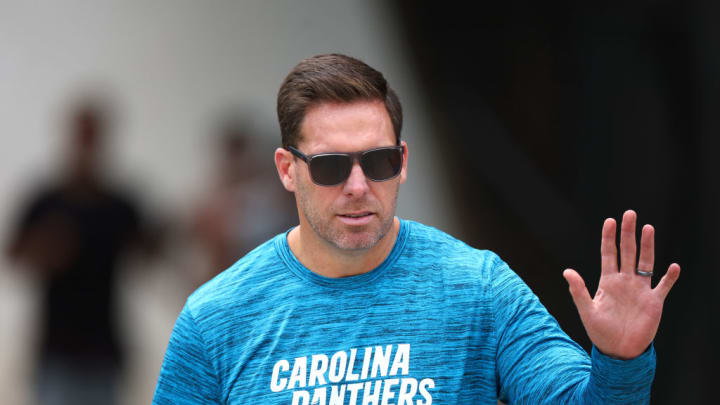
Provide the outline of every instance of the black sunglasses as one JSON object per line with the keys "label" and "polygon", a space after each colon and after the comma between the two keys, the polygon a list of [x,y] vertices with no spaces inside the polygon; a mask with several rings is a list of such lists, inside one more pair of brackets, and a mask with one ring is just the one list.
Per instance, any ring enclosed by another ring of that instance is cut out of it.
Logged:
{"label": "black sunglasses", "polygon": [[359,160],[362,169],[366,177],[375,182],[390,180],[401,172],[404,148],[401,144],[397,146],[383,147],[368,150],[349,153],[323,153],[311,155],[306,155],[290,145],[286,148],[294,155],[305,161],[308,166],[312,180],[315,184],[323,186],[333,186],[342,183],[349,177],[354,163]]}

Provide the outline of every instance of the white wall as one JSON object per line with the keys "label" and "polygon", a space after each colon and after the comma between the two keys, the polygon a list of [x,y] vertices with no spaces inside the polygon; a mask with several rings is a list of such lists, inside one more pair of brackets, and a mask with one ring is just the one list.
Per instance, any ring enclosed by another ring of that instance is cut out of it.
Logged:
{"label": "white wall", "polygon": [[0,196],[0,226],[5,225],[17,194],[34,174],[54,160],[62,138],[59,129],[63,123],[63,107],[78,91],[98,85],[109,90],[118,108],[119,118],[114,150],[120,172],[132,178],[141,178],[155,204],[176,205],[206,174],[205,138],[212,129],[213,120],[230,105],[244,105],[253,110],[259,125],[279,141],[274,105],[278,86],[291,67],[303,58],[317,53],[340,52],[356,56],[384,72],[400,95],[406,111],[405,139],[410,143],[410,179],[401,192],[399,214],[450,229],[455,229],[443,191],[444,184],[431,168],[434,163],[428,154],[432,147],[421,96],[406,51],[382,2],[292,1],[170,1],[98,2],[65,0],[39,4],[35,2],[0,2]]}

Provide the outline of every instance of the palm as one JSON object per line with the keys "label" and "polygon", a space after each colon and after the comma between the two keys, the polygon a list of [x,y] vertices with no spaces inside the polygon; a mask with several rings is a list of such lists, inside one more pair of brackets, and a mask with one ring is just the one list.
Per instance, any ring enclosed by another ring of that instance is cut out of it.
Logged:
{"label": "palm", "polygon": [[636,267],[636,253],[635,230],[636,214],[632,211],[627,211],[623,217],[620,247],[620,267],[618,271],[617,251],[615,243],[616,224],[613,219],[606,220],[603,226],[601,249],[602,267],[600,282],[595,297],[591,298],[580,275],[570,268],[563,273],[570,286],[570,290],[584,326],[593,344],[602,352],[610,356],[623,359],[635,358],[644,351],[655,337],[659,325],[664,300],[672,286],[679,276],[680,268],[677,264],[670,265],[666,274],[655,288],[651,288],[651,277],[643,276],[636,273],[636,269],[652,271],[654,259],[654,229],[649,225],[643,226],[639,261]]}

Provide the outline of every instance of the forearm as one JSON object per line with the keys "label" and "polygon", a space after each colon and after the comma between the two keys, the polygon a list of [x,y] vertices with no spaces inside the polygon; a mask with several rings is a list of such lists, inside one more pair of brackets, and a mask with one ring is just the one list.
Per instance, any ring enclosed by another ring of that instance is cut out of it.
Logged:
{"label": "forearm", "polygon": [[638,357],[630,360],[619,360],[608,357],[593,348],[591,356],[564,333],[558,324],[524,283],[504,265],[500,264],[494,274],[495,325],[498,342],[497,366],[500,389],[500,399],[507,403],[535,404],[540,403],[586,404],[619,403],[641,404],[649,402],[650,389],[655,369],[655,353],[652,346]]}
{"label": "forearm", "polygon": [[636,358],[629,360],[617,360],[604,355],[593,347],[591,357],[559,330],[557,333],[544,329],[527,331],[532,337],[515,346],[518,350],[513,354],[506,350],[501,357],[502,361],[499,365],[501,390],[500,398],[507,403],[534,404],[608,404],[644,404],[649,402],[651,386],[655,368],[655,353],[652,347]]}

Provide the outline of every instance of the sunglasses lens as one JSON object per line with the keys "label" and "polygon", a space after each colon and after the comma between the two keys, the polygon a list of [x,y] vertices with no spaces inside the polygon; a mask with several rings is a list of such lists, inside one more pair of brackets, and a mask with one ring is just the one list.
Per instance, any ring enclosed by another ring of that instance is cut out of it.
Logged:
{"label": "sunglasses lens", "polygon": [[342,182],[348,177],[352,167],[352,162],[350,157],[346,155],[321,155],[312,158],[309,169],[314,182],[320,185],[325,185],[329,186],[338,184]]}
{"label": "sunglasses lens", "polygon": [[396,176],[400,171],[402,164],[402,149],[389,148],[387,149],[381,149],[368,152],[362,155],[361,164],[365,175],[372,180],[377,181],[381,181],[390,179]]}

